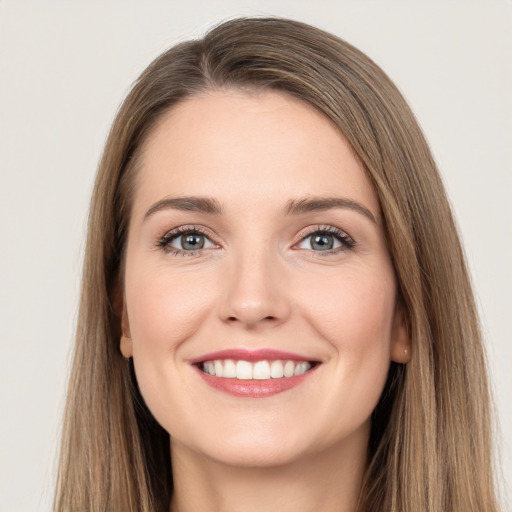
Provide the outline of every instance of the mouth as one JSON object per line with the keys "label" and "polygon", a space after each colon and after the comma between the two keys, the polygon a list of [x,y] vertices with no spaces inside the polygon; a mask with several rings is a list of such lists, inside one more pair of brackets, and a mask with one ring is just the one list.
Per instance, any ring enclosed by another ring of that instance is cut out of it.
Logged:
{"label": "mouth", "polygon": [[199,369],[204,373],[212,376],[224,378],[229,378],[241,380],[261,380],[289,378],[301,375],[312,369],[317,363],[313,361],[273,360],[262,360],[254,362],[244,360],[222,359],[215,359],[206,361],[198,364]]}
{"label": "mouth", "polygon": [[210,354],[191,362],[197,369],[199,374],[208,385],[219,391],[238,397],[263,398],[283,392],[299,385],[320,365],[320,361],[313,360],[294,354],[268,350],[249,351],[245,350],[229,350]]}

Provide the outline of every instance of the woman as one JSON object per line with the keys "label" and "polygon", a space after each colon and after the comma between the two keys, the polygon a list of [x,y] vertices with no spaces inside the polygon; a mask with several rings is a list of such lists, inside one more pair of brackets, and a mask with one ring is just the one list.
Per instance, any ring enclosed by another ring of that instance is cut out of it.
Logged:
{"label": "woman", "polygon": [[92,200],[75,356],[70,383],[55,510],[183,511],[194,510],[457,511],[498,510],[493,487],[486,371],[475,306],[460,245],[444,190],[426,142],[408,106],[385,74],[361,52],[331,35],[301,23],[277,19],[237,19],[218,26],[203,38],[174,46],[146,69],[121,107],[107,141]]}

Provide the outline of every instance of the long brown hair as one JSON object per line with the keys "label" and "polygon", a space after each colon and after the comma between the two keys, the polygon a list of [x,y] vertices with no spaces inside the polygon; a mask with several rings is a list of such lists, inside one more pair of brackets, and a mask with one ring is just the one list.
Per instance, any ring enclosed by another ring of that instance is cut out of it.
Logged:
{"label": "long brown hair", "polygon": [[62,443],[55,512],[88,511],[157,512],[168,510],[173,485],[167,433],[156,423],[141,398],[130,362],[123,358],[119,350],[120,326],[117,302],[138,151],[159,117],[183,99],[213,88],[270,89],[286,92],[315,107],[335,124],[361,159],[379,197],[388,243],[412,343],[412,359],[407,365],[391,364],[388,381],[372,419],[368,466],[360,497],[360,511],[431,511],[458,512],[498,510],[492,473],[489,397],[485,359],[474,301],[463,254],[445,192],[429,147],[407,103],[383,71],[365,55],[337,37],[299,22],[273,18],[248,18],[231,20],[209,31],[203,39],[178,44],[156,59],[140,76],[116,116],[101,160],[91,205],[74,360],[71,372]]}

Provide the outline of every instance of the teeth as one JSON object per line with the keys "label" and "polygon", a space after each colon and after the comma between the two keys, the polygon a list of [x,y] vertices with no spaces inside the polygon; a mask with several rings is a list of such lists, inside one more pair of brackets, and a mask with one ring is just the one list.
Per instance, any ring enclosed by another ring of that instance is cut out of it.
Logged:
{"label": "teeth", "polygon": [[234,378],[242,380],[264,380],[302,375],[312,367],[311,363],[305,361],[299,362],[288,360],[287,361],[275,360],[270,362],[265,360],[253,363],[242,360],[235,361],[230,359],[225,360],[204,361],[202,368],[203,372],[213,376],[228,378]]}
{"label": "teeth", "polygon": [[224,362],[223,377],[230,378],[236,378],[236,374],[237,375],[235,362],[232,360],[225,360]]}
{"label": "teeth", "polygon": [[285,378],[286,377],[290,377],[294,375],[295,363],[292,361],[287,361],[284,366],[283,373]]}
{"label": "teeth", "polygon": [[236,377],[237,379],[246,380],[251,380],[253,376],[253,372],[252,365],[250,362],[239,360],[241,361],[237,361],[236,366]]}
{"label": "teeth", "polygon": [[271,376],[269,363],[266,361],[259,361],[254,364],[252,374],[254,379],[261,380],[270,379]]}
{"label": "teeth", "polygon": [[271,378],[280,378],[284,376],[284,374],[283,365],[281,361],[277,360],[278,361],[273,361],[270,366],[270,374]]}
{"label": "teeth", "polygon": [[311,367],[310,363],[306,362],[300,362],[296,367],[294,371],[294,375],[300,375],[304,373],[310,369]]}
{"label": "teeth", "polygon": [[218,360],[214,361],[214,375],[221,377],[223,376],[223,366],[222,361]]}

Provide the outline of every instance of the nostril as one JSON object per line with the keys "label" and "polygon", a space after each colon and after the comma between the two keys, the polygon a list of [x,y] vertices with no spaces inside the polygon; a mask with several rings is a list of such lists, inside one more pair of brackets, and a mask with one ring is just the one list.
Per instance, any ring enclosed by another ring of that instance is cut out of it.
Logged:
{"label": "nostril", "polygon": [[[250,323],[256,323],[259,321],[266,321],[273,322],[277,320],[277,317],[273,316],[272,315],[261,318],[260,320]],[[228,322],[234,322],[243,321],[243,320],[235,316],[229,316],[227,319]]]}

